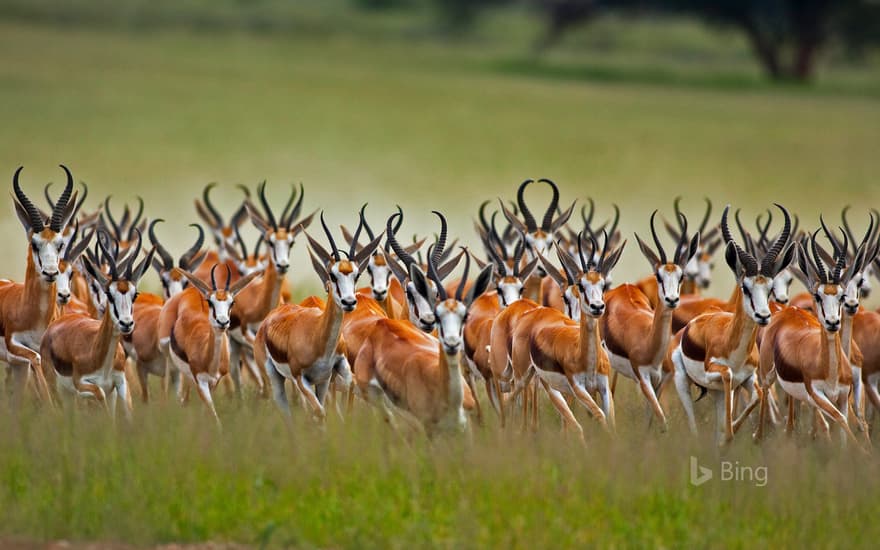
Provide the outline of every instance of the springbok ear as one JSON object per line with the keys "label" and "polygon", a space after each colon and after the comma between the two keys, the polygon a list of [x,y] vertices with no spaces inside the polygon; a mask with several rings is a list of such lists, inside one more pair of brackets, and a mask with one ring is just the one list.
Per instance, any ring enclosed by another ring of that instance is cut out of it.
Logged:
{"label": "springbok ear", "polygon": [[384,231],[383,231],[366,245],[361,248],[354,256],[353,260],[358,266],[359,272],[362,273],[366,267],[372,255],[378,247],[384,235]]}
{"label": "springbok ear", "polygon": [[61,226],[62,230],[69,224],[71,219],[75,213],[77,209],[78,205],[78,195],[79,191],[75,191],[69,200],[62,214],[62,219]]}
{"label": "springbok ear", "polygon": [[305,234],[309,243],[310,248],[317,255],[317,259],[321,261],[322,265],[326,264],[332,261],[332,257],[330,253],[319,243],[306,232]]}
{"label": "springbok ear", "polygon": [[[559,271],[547,258],[543,256],[540,252],[536,251],[537,259],[539,259],[548,274],[556,283],[563,292],[567,286],[567,280],[564,274]],[[527,277],[523,275],[522,280],[525,280]]]}
{"label": "springbok ear", "polygon": [[437,274],[441,280],[446,278],[457,266],[461,259],[464,255],[464,250],[460,252],[446,263],[440,266],[437,270]]}
{"label": "springbok ear", "polygon": [[635,234],[638,243],[641,251],[643,255],[649,262],[651,264],[652,272],[657,270],[661,263],[659,258],[656,254],[647,244],[643,242],[637,234]]}
{"label": "springbok ear", "polygon": [[811,292],[815,281],[819,279],[807,255],[806,251],[800,243],[797,243],[797,260],[799,269],[806,278],[807,288]]}
{"label": "springbok ear", "polygon": [[261,233],[266,234],[274,230],[263,217],[255,206],[247,199],[245,206],[252,223]]}
{"label": "springbok ear", "polygon": [[519,277],[521,281],[525,281],[527,279],[532,276],[538,264],[538,259],[534,257],[534,259],[525,265],[520,271]]}
{"label": "springbok ear", "polygon": [[97,281],[101,287],[105,287],[109,284],[110,280],[105,274],[98,269],[96,267],[88,257],[82,257],[83,265],[87,274]]}
{"label": "springbok ear", "polygon": [[207,251],[202,251],[196,255],[193,259],[189,261],[186,267],[189,271],[193,271],[197,270],[207,257]]}
{"label": "springbok ear", "polygon": [[194,199],[195,207],[198,215],[204,222],[208,227],[215,228],[216,226],[216,221],[213,217],[208,211],[204,204],[198,199]]}
{"label": "springbok ear", "polygon": [[258,270],[240,278],[230,287],[229,292],[234,296],[240,292],[258,276],[262,274]]}
{"label": "springbok ear", "polygon": [[20,205],[18,201],[13,198],[13,202],[15,206],[16,214],[19,220],[26,232],[30,232],[32,228],[29,217],[27,213],[24,208]]}
{"label": "springbok ear", "polygon": [[408,275],[407,271],[403,265],[399,262],[390,254],[383,254],[386,260],[386,264],[392,272],[395,277],[400,284],[405,284]]}
{"label": "springbok ear", "polygon": [[179,268],[173,268],[172,273],[176,271],[182,275],[198,290],[207,298],[212,292],[212,290],[207,284],[192,273],[186,270]]}
{"label": "springbok ear", "polygon": [[65,253],[65,257],[68,262],[75,262],[79,257],[88,247],[92,237],[95,233],[94,229],[93,231],[81,238],[79,242],[76,243],[74,247]]}
{"label": "springbok ear", "polygon": [[153,260],[151,264],[155,271],[160,275],[164,272],[164,266],[162,262],[157,258],[153,258]]}
{"label": "springbok ear", "polygon": [[696,232],[692,238],[688,247],[687,254],[683,256],[680,266],[683,268],[688,264],[699,251],[700,237],[700,233]]}
{"label": "springbok ear", "polygon": [[423,238],[402,248],[409,254],[415,254],[424,244],[427,239]]}
{"label": "springbok ear", "polygon": [[492,282],[493,272],[493,266],[490,264],[483,268],[478,275],[467,296],[464,304],[469,307],[477,297],[481,296],[488,288]]}
{"label": "springbok ear", "polygon": [[622,244],[616,249],[604,260],[602,268],[602,274],[607,278],[609,277],[610,273],[617,264],[622,256],[622,253],[628,241],[624,240]]}
{"label": "springbok ear", "polygon": [[318,211],[319,210],[315,210],[305,218],[298,222],[288,230],[295,236],[302,232],[309,227]]}
{"label": "springbok ear", "polygon": [[311,249],[309,249],[309,256],[314,270],[321,280],[324,285],[326,285],[330,278],[329,273],[325,266],[325,262],[320,261],[320,259],[315,256],[315,252]]}
{"label": "springbok ear", "polygon": [[505,207],[503,202],[499,197],[499,203],[500,203],[503,214],[510,224],[518,231],[522,233],[527,233],[528,229],[526,225],[521,221]]}
{"label": "springbok ear", "polygon": [[556,231],[566,223],[570,218],[574,210],[577,201],[574,201],[569,208],[558,217],[551,225],[550,229],[551,233]]}
{"label": "springbok ear", "polygon": [[414,263],[409,266],[409,278],[415,287],[417,293],[429,300],[430,288],[427,277],[420,267]]}
{"label": "springbok ear", "polygon": [[739,278],[743,271],[743,267],[739,259],[734,242],[732,241],[728,243],[725,249],[725,260],[735,277]]}

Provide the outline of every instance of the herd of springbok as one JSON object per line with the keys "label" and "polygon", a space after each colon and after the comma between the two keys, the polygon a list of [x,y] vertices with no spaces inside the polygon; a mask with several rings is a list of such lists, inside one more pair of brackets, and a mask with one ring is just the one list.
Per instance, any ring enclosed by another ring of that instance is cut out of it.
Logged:
{"label": "herd of springbok", "polygon": [[[283,207],[270,204],[265,181],[253,191],[242,185],[242,204],[227,218],[211,202],[212,183],[194,204],[215,245],[206,247],[204,227],[193,223],[194,244],[177,257],[156,239],[158,219],[146,220],[142,201],[113,215],[109,197],[94,212],[83,209],[88,190],[62,165],[67,183],[55,200],[47,184],[41,209],[21,188],[21,167],[13,174],[14,208],[27,236],[27,264],[24,282],[0,281],[0,359],[8,365],[7,396],[14,409],[31,393],[46,409],[90,399],[114,412],[118,396],[128,417],[132,412],[131,384],[136,382],[147,404],[151,374],[183,403],[194,389],[219,424],[212,394],[223,379],[239,398],[244,384],[273,399],[284,415],[291,415],[291,398],[319,423],[325,418],[329,398],[341,415],[351,414],[357,398],[374,406],[393,428],[413,427],[428,434],[464,430],[483,419],[481,400],[496,412],[502,427],[516,415],[525,430],[536,427],[542,392],[560,414],[563,426],[583,441],[583,430],[571,407],[579,402],[607,432],[615,433],[614,387],[621,376],[636,384],[655,429],[666,430],[669,401],[660,397],[673,386],[693,434],[699,429],[693,405],[708,393],[715,402],[716,442],[725,446],[746,423],[759,441],[768,427],[784,424],[787,434],[797,429],[796,414],[807,409],[813,437],[829,437],[833,426],[843,442],[870,449],[869,424],[880,405],[880,314],[859,306],[880,266],[880,214],[872,210],[864,232],[851,228],[844,209],[840,228],[821,221],[816,231],[798,231],[798,220],[778,204],[757,218],[753,232],[726,206],[716,226],[709,199],[698,227],[688,222],[676,198],[671,222],[654,212],[649,219],[650,238],[634,237],[649,267],[634,283],[612,284],[612,274],[627,244],[618,228],[619,210],[605,223],[595,222],[592,200],[574,221],[575,204],[561,209],[558,187],[548,179],[524,181],[512,201],[485,201],[474,218],[483,254],[448,242],[446,217],[435,210],[439,231],[433,239],[398,240],[404,217],[399,207],[377,232],[366,222],[366,204],[352,220],[354,229],[331,230],[323,212],[303,215],[303,187],[293,187]],[[310,260],[327,294],[292,303],[286,276],[295,239],[306,238]],[[714,256],[719,250],[736,281],[727,300],[700,296],[711,283]],[[553,196],[539,222],[524,197],[530,186],[548,186]],[[163,286],[162,296],[138,291],[139,281],[152,266]],[[259,240],[248,244],[240,229],[249,220],[259,232]],[[795,278],[806,288],[801,294],[789,295]],[[366,271],[370,286],[357,286]],[[321,230],[307,233],[317,219]]]}

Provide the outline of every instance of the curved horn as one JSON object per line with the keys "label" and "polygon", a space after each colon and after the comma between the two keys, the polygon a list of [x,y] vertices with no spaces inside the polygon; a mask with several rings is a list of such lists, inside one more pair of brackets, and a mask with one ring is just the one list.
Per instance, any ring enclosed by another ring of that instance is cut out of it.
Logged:
{"label": "curved horn", "polygon": [[15,172],[13,178],[13,186],[15,195],[21,205],[26,211],[30,220],[30,224],[33,231],[37,233],[44,229],[44,222],[42,216],[39,211],[21,189],[19,181],[20,172],[24,169],[21,165]]}
{"label": "curved horn", "polygon": [[73,177],[68,168],[63,164],[59,166],[65,171],[67,179],[63,192],[56,202],[52,211],[49,227],[53,231],[57,233],[62,230],[61,223],[62,225],[65,210],[73,189],[74,183]]}
{"label": "curved horn", "polygon": [[227,274],[224,291],[228,292],[230,288],[232,274],[230,266],[228,264],[224,264],[226,268]]}
{"label": "curved horn", "polygon": [[320,216],[320,220],[324,231],[328,239],[331,249],[331,253],[335,261],[338,262],[340,261],[339,251],[337,247],[334,239],[326,223],[324,217],[324,213],[322,209]]}
{"label": "curved horn", "polygon": [[448,231],[447,222],[443,214],[438,211],[433,211],[431,212],[440,218],[441,228],[436,245],[433,252],[434,255],[433,260],[435,263],[439,263],[445,249]]}
{"label": "curved horn", "polygon": [[136,229],[135,228],[134,233],[137,238],[137,244],[132,253],[128,255],[125,264],[125,276],[126,280],[132,280],[133,266],[137,262],[137,258],[140,253],[142,246],[142,236],[140,230]]}
{"label": "curved horn", "polygon": [[679,226],[681,230],[674,254],[674,263],[679,264],[682,259],[682,255],[684,254],[684,248],[687,244],[688,237],[687,233],[688,225],[687,219],[685,215],[681,213],[677,213]]}
{"label": "curved horn", "polygon": [[136,215],[132,220],[128,230],[127,236],[127,240],[131,240],[133,235],[133,231],[137,226],[143,214],[144,206],[144,202],[141,196],[137,196],[138,206],[138,210]]}
{"label": "curved horn", "polygon": [[258,189],[258,194],[263,207],[267,216],[269,222],[273,229],[277,231],[278,229],[278,225],[270,206],[266,197],[265,191],[266,186],[266,182],[265,180],[259,184]]}
{"label": "curved horn", "polygon": [[533,179],[528,179],[521,183],[517,192],[517,202],[520,210],[524,218],[528,232],[532,233],[537,230],[537,225],[534,217],[526,205],[524,198],[524,192],[527,185],[534,182]]}
{"label": "curved horn", "polygon": [[465,262],[462,277],[456,291],[455,295],[455,299],[460,302],[463,301],[464,290],[466,285],[469,272],[470,264],[470,255],[465,247],[461,247],[465,252]]}
{"label": "curved horn", "polygon": [[706,227],[710,219],[713,207],[711,200],[707,197],[705,197],[705,201],[707,206],[706,212],[699,226],[698,230],[701,235],[705,234]]}
{"label": "curved horn", "polygon": [[359,219],[359,223],[357,228],[353,236],[350,246],[349,257],[354,257],[357,250],[358,240],[361,232],[365,223],[365,217],[364,213],[367,203],[365,203],[360,210]]}
{"label": "curved horn", "polygon": [[428,247],[428,260],[427,264],[428,272],[428,277],[435,282],[437,289],[437,294],[440,300],[446,300],[448,297],[444,286],[443,286],[441,278],[438,273],[435,265],[432,260],[433,254],[433,249],[434,245],[433,244]]}
{"label": "curved horn", "polygon": [[679,234],[685,234],[685,229],[681,224],[681,216],[683,215],[680,209],[680,205],[682,198],[680,195],[675,197],[673,204],[676,221],[679,225]]}
{"label": "curved horn", "polygon": [[193,246],[189,249],[180,257],[178,265],[187,270],[193,259],[204,243],[204,229],[198,224],[192,223],[189,227],[194,227],[198,230],[199,234],[196,241]]}
{"label": "curved horn", "polygon": [[550,231],[552,226],[553,218],[558,206],[559,200],[559,191],[557,185],[552,181],[543,177],[539,182],[544,182],[551,186],[552,192],[552,198],[547,210],[542,221],[541,228],[544,231]]}
{"label": "curved horn", "polygon": [[770,247],[761,262],[760,274],[770,277],[776,276],[773,272],[774,265],[779,254],[781,253],[788,241],[791,233],[791,220],[789,212],[781,205],[774,203],[774,205],[782,211],[784,219],[783,227],[778,237]]}
{"label": "curved horn", "polygon": [[[391,216],[387,221],[386,234],[387,232],[387,243],[398,257],[408,269],[411,264],[415,263],[415,259],[400,245],[396,238],[396,231],[399,230],[403,218],[402,210],[400,210]],[[400,221],[396,226],[396,228],[393,227],[393,220],[399,216]]]}
{"label": "curved horn", "polygon": [[149,225],[148,230],[148,234],[151,244],[155,247],[158,254],[162,261],[162,264],[165,270],[171,270],[174,266],[173,258],[167,250],[161,244],[157,238],[154,231],[155,225],[160,222],[164,222],[164,219],[154,219]]}
{"label": "curved horn", "polygon": [[729,227],[729,215],[730,205],[727,204],[722,214],[721,225],[722,238],[726,244],[732,243],[739,259],[745,268],[747,274],[752,276],[757,274],[758,270],[757,260],[750,254],[741,248],[738,243],[734,240]]}
{"label": "curved horn", "polygon": [[118,275],[115,256],[108,250],[105,244],[105,241],[109,242],[111,240],[111,236],[105,231],[102,229],[98,231],[98,236],[97,243],[104,255],[110,272],[111,280],[118,280]]}
{"label": "curved horn", "polygon": [[814,267],[816,268],[817,274],[820,280],[819,283],[825,283],[829,281],[826,273],[825,267],[818,250],[818,246],[816,242],[816,237],[820,231],[818,228],[812,235],[810,239],[811,250],[813,255]]}
{"label": "curved horn", "polygon": [[666,253],[661,243],[656,231],[655,224],[655,218],[658,211],[654,210],[651,216],[650,221],[651,230],[654,242],[658,250],[660,258],[661,264],[667,264],[667,258]]}
{"label": "curved horn", "polygon": [[222,217],[216,208],[215,208],[210,199],[210,192],[217,184],[216,182],[212,182],[205,186],[202,194],[203,202],[209,212],[213,217],[218,228],[225,225]]}
{"label": "curved horn", "polygon": [[112,214],[110,207],[110,202],[111,196],[107,196],[104,202],[104,210],[106,213],[112,229],[116,238],[121,240],[121,232],[119,224],[117,223]]}
{"label": "curved horn", "polygon": [[221,264],[215,263],[212,267],[210,273],[210,278],[211,282],[212,290],[216,291],[217,289],[215,274],[217,267]]}
{"label": "curved horn", "polygon": [[589,196],[586,200],[589,205],[589,214],[584,213],[586,212],[587,204],[583,204],[581,208],[581,217],[584,224],[584,229],[591,227],[592,222],[595,212],[595,204],[594,200]]}
{"label": "curved horn", "polygon": [[297,195],[296,188],[295,184],[291,184],[291,193],[279,217],[279,220],[282,227],[287,228],[288,226],[288,214],[295,199]]}

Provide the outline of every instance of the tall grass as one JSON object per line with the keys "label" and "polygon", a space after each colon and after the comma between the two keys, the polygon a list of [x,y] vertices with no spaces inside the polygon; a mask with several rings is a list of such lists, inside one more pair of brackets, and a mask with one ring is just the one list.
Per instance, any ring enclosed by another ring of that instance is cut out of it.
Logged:
{"label": "tall grass", "polygon": [[[813,441],[774,439],[756,448],[744,432],[727,454],[718,457],[708,440],[690,440],[678,415],[668,435],[645,429],[642,404],[630,387],[622,387],[619,436],[610,439],[585,417],[588,445],[583,449],[570,434],[561,434],[556,416],[545,409],[538,434],[497,430],[493,418],[488,427],[475,429],[472,438],[426,441],[418,437],[398,438],[362,403],[344,423],[333,415],[323,432],[300,415],[287,427],[269,402],[232,403],[230,397],[220,400],[225,427],[221,434],[196,402],[186,409],[158,404],[138,408],[134,422],[114,424],[98,409],[60,415],[41,411],[0,418],[0,506],[5,511],[0,534],[38,539],[111,540],[140,544],[210,540],[299,547],[580,547],[593,544],[611,547],[747,547],[759,540],[768,545],[825,547],[870,545],[880,533],[871,516],[880,479],[876,460]],[[720,459],[742,466],[768,466],[767,485],[720,479]],[[691,455],[716,471],[716,479],[699,488],[687,482]]]}

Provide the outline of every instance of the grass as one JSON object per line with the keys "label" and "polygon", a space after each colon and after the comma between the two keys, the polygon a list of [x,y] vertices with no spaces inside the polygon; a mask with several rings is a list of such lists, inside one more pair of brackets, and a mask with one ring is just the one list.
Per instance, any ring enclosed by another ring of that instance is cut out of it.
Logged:
{"label": "grass", "polygon": [[[471,218],[482,199],[512,195],[516,184],[526,177],[551,177],[561,184],[565,200],[594,196],[605,216],[612,200],[622,205],[624,231],[646,231],[648,213],[684,193],[687,209],[698,209],[703,195],[757,212],[777,200],[798,211],[806,224],[849,203],[863,209],[878,204],[880,117],[876,76],[836,66],[827,69],[814,92],[758,84],[741,42],[709,48],[701,59],[677,59],[644,74],[659,58],[707,41],[703,31],[677,26],[671,38],[618,34],[611,20],[594,35],[575,34],[547,58],[536,61],[524,53],[531,28],[514,15],[487,20],[477,36],[452,44],[414,33],[407,19],[373,20],[355,32],[330,32],[318,13],[301,32],[193,32],[178,28],[75,24],[68,28],[6,19],[0,26],[0,175],[25,164],[24,187],[36,197],[44,182],[59,179],[61,161],[90,185],[93,201],[112,192],[115,205],[142,194],[149,214],[167,219],[160,234],[178,250],[188,241],[193,199],[207,181],[222,181],[216,200],[230,210],[238,198],[231,184],[269,179],[276,203],[290,182],[305,182],[307,208],[325,207],[331,222],[352,224],[356,207],[368,201],[371,219],[380,220],[398,202],[407,211],[406,231],[435,231],[430,208],[447,212],[454,232],[471,242]],[[742,433],[725,459],[769,467],[769,486],[715,481],[697,489],[686,482],[690,455],[718,469],[710,441],[689,439],[674,403],[671,434],[645,433],[641,404],[628,385],[618,402],[619,437],[610,441],[587,420],[588,450],[559,435],[555,415],[545,411],[539,435],[477,430],[472,441],[403,444],[362,408],[344,426],[334,419],[323,433],[299,417],[288,431],[268,402],[249,401],[239,409],[229,397],[218,400],[226,428],[220,435],[197,407],[137,407],[133,426],[113,425],[95,410],[60,416],[37,411],[0,415],[0,537],[128,541],[139,544],[210,539],[295,547],[653,546],[745,547],[760,539],[770,545],[867,546],[880,535],[870,515],[880,483],[876,462],[805,441],[774,440],[758,449]],[[2,277],[20,278],[25,247],[17,220],[9,214],[0,220]],[[302,292],[317,285],[298,242],[291,278]],[[615,281],[633,280],[645,273],[644,262],[632,247],[615,272]],[[726,296],[730,282],[721,268],[715,293]],[[517,28],[515,45],[500,40],[506,28]],[[5,194],[0,209],[12,212]]]}

